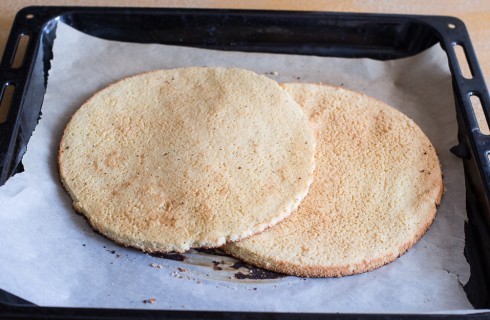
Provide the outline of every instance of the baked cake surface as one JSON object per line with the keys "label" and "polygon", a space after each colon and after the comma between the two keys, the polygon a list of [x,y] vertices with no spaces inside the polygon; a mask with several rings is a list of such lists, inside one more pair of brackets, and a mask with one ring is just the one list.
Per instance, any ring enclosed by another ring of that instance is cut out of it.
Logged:
{"label": "baked cake surface", "polygon": [[305,196],[312,180],[314,165],[315,139],[303,110],[277,82],[247,70],[222,68],[189,67],[145,73],[124,79],[98,92],[75,113],[66,128],[60,144],[58,161],[61,181],[73,199],[73,207],[86,217],[94,229],[121,244],[138,248],[147,252],[182,252],[193,247],[217,247],[229,241],[237,241],[274,225],[289,215]]}
{"label": "baked cake surface", "polygon": [[251,264],[277,272],[306,277],[337,277],[360,273],[377,268],[396,259],[408,249],[426,232],[436,215],[436,206],[440,203],[443,191],[441,168],[434,147],[419,127],[409,118],[395,109],[373,98],[340,88],[313,84],[284,84],[282,85],[305,110],[317,138],[316,167],[313,182],[307,195],[296,212],[273,228],[244,240],[224,246],[225,251]]}

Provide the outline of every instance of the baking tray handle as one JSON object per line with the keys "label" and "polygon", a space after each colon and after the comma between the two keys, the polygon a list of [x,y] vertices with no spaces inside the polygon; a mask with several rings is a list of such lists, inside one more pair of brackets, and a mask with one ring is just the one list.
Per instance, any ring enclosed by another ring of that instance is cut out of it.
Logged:
{"label": "baking tray handle", "polygon": [[[56,21],[46,24],[41,12],[39,17],[31,13],[26,8],[17,14],[4,51],[0,66],[0,187],[12,175],[23,170],[21,159],[25,151],[28,140],[40,116],[39,112],[32,112],[32,110],[40,110],[46,88],[47,71],[50,67],[39,61],[49,61],[39,49],[47,39],[40,39],[42,34],[46,34],[46,28],[52,28]],[[39,77],[33,77],[33,73],[44,73]]]}
{"label": "baking tray handle", "polygon": [[[460,91],[457,97],[457,104],[465,122],[469,139],[469,145],[462,145],[454,149],[455,153],[462,158],[469,158],[472,154],[476,158],[480,172],[480,176],[482,177],[487,198],[489,198],[490,172],[489,161],[490,147],[490,136],[481,132],[485,129],[480,127],[476,114],[475,107],[472,102],[472,97],[478,97],[480,102],[486,124],[482,124],[487,126],[490,121],[490,96],[486,85],[467,31],[463,22],[455,18],[451,18],[455,21],[448,23],[443,27],[450,29],[445,32],[444,46],[449,57],[449,63],[455,84],[454,89]],[[471,74],[469,75],[464,72],[464,64],[467,63]],[[459,48],[463,49],[464,55],[458,55],[456,51]]]}

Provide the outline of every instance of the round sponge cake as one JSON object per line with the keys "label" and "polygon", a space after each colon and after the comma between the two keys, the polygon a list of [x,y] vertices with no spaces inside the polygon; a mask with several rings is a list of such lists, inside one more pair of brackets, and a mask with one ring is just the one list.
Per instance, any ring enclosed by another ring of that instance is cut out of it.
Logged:
{"label": "round sponge cake", "polygon": [[87,217],[94,229],[121,244],[138,248],[147,252],[182,252],[192,247],[214,247],[252,235],[274,225],[289,215],[305,196],[313,177],[315,145],[314,135],[302,109],[277,82],[249,71],[238,69],[192,67],[186,68],[154,71],[124,79],[98,92],[75,113],[65,129],[59,149],[59,169],[62,182],[72,198],[74,208]]}
{"label": "round sponge cake", "polygon": [[436,207],[440,202],[443,190],[441,169],[434,147],[422,131],[412,120],[393,108],[375,99],[350,91],[325,85],[303,84],[284,84],[283,86],[304,109],[308,116],[317,140],[316,168],[313,182],[309,192],[297,210],[290,217],[271,229],[242,241],[226,245],[225,251],[251,264],[278,272],[305,277],[337,277],[360,273],[379,267],[394,260],[408,249],[424,234],[435,217]]}

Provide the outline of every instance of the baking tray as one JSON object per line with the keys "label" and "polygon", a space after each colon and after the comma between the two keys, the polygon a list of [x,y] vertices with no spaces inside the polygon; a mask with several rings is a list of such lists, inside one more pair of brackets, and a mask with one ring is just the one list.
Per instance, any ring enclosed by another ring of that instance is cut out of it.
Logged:
{"label": "baking tray", "polygon": [[[489,169],[490,137],[481,133],[470,100],[471,95],[479,96],[487,122],[490,117],[488,92],[464,23],[454,17],[339,13],[232,10],[73,7],[29,7],[21,10],[15,18],[0,66],[0,84],[2,98],[6,97],[6,87],[14,88],[6,118],[0,125],[0,186],[12,175],[23,170],[21,161],[28,141],[38,121],[46,88],[57,24],[61,21],[85,33],[105,39],[141,43],[155,43],[225,50],[280,53],[387,60],[412,56],[439,42],[446,52],[451,70],[458,125],[458,145],[451,149],[464,163],[468,220],[465,226],[465,255],[470,265],[471,275],[465,288],[469,301],[477,308],[490,308],[490,216]],[[172,319],[250,319],[269,318],[294,319],[301,318],[324,319],[392,319],[461,318],[463,315],[337,314],[286,313],[217,312],[40,307],[0,289],[0,318],[105,319],[167,318]],[[460,45],[464,50],[472,75],[471,80],[463,77],[453,45]],[[12,67],[21,36],[29,38],[22,63],[17,67]],[[463,316],[468,319],[490,319],[490,312]]]}

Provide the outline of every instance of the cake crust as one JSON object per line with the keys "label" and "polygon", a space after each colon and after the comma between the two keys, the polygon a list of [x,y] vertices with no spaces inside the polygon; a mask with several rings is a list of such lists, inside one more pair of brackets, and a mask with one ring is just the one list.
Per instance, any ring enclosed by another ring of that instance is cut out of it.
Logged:
{"label": "cake crust", "polygon": [[226,252],[253,265],[278,272],[303,277],[338,277],[362,273],[382,266],[396,259],[414,245],[425,233],[435,218],[436,206],[440,203],[443,191],[442,173],[437,155],[430,141],[418,126],[404,114],[376,99],[345,89],[318,84],[298,84],[283,84],[283,86],[304,109],[317,138],[316,166],[314,180],[309,192],[296,212],[279,224],[262,233],[239,242],[223,246]]}
{"label": "cake crust", "polygon": [[247,70],[222,68],[189,67],[185,68],[153,71],[124,79],[98,92],[75,113],[65,129],[59,148],[58,162],[61,181],[73,200],[74,209],[86,217],[94,229],[118,243],[148,252],[181,252],[198,247],[215,247],[247,237],[275,224],[288,216],[299,204],[306,194],[313,177],[315,140],[303,110],[275,81]]}

